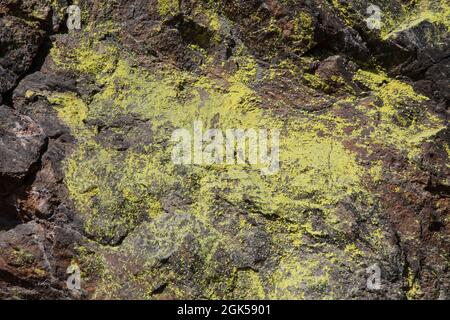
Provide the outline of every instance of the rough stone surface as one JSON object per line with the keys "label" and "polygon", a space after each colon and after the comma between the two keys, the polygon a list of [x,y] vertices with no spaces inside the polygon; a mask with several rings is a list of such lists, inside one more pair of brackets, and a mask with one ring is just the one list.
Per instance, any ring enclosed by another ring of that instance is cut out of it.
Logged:
{"label": "rough stone surface", "polygon": [[[367,1],[209,0],[154,0],[78,1],[82,15],[82,31],[68,31],[64,24],[64,11],[71,1],[0,0],[0,298],[13,299],[350,299],[450,299],[450,210],[449,52],[449,6],[445,0],[398,1],[373,0],[383,11],[382,30],[370,30],[367,25]],[[171,133],[178,128],[190,129],[199,118],[206,128],[280,129],[280,169],[277,174],[266,176],[250,165],[177,166],[171,162]],[[81,291],[67,289],[68,267],[76,265],[81,269]],[[367,288],[367,268],[376,265],[381,269],[381,290]]]}

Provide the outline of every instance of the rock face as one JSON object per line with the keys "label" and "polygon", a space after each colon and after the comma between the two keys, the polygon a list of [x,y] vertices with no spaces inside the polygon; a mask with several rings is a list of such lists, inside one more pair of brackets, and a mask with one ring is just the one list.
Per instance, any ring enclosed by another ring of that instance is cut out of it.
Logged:
{"label": "rock face", "polygon": [[[5,106],[0,106],[0,115],[2,118],[1,130],[2,134],[0,138],[1,152],[0,164],[3,168],[2,173],[3,178],[11,181],[11,183],[20,183],[27,174],[33,170],[33,166],[37,164],[45,144],[45,136],[43,130],[32,120],[28,117],[24,116]],[[2,187],[3,190],[7,188]]]}
{"label": "rock face", "polygon": [[[449,6],[444,0],[399,1],[373,0],[382,11],[381,30],[368,28],[366,1],[161,0],[77,1],[81,10],[82,30],[67,30],[63,17],[69,1],[0,1],[0,299],[196,299],[445,299],[450,297],[450,210],[449,52]],[[280,131],[279,170],[269,175],[247,161],[241,164],[176,165],[172,160],[174,129],[191,129],[197,120],[206,128]],[[67,286],[68,271],[80,268],[81,289]],[[379,269],[381,287],[370,286],[371,272]]]}

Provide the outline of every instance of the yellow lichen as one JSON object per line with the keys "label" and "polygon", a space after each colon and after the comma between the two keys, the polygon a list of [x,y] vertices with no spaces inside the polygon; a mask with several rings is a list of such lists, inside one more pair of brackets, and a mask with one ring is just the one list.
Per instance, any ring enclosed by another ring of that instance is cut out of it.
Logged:
{"label": "yellow lichen", "polygon": [[296,51],[300,51],[303,53],[310,49],[314,44],[314,23],[312,18],[309,13],[304,11],[300,11],[297,15],[293,22],[293,33],[292,37],[294,44],[302,48],[296,49]]}
{"label": "yellow lichen", "polygon": [[404,6],[402,9],[400,14],[396,17],[388,16],[384,20],[383,27],[381,31],[381,35],[384,40],[394,36],[398,33],[412,27],[416,26],[422,22],[427,21],[438,26],[441,25],[445,26],[447,32],[450,32],[450,6],[447,0],[421,0],[411,6]]}

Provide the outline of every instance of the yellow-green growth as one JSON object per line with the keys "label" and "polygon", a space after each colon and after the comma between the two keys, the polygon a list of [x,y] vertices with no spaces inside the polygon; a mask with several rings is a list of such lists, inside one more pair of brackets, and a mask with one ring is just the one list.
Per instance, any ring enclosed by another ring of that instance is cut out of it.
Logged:
{"label": "yellow-green growth", "polygon": [[179,7],[179,0],[157,0],[158,10],[161,15],[173,14],[178,11]]}
{"label": "yellow-green growth", "polygon": [[81,134],[81,132],[84,128],[84,121],[86,120],[88,112],[88,108],[84,102],[78,97],[72,93],[54,93],[48,97],[48,101],[53,104],[57,105],[56,109],[61,120],[74,130],[77,134]]}
{"label": "yellow-green growth", "polygon": [[95,46],[95,50],[92,49],[92,44],[83,41],[79,46],[71,50],[65,47],[57,46],[52,47],[51,51],[51,55],[56,65],[76,72],[95,75],[99,78],[112,71],[115,70],[116,60],[118,53],[117,48],[107,43],[102,43]]}
{"label": "yellow-green growth", "polygon": [[303,73],[303,78],[308,86],[315,89],[325,91],[325,92],[329,90],[330,88],[328,84],[319,76],[315,74],[305,73],[304,75]]}
{"label": "yellow-green growth", "polygon": [[36,259],[33,254],[23,249],[15,249],[12,254],[14,263],[20,267],[29,267],[34,263]]}
{"label": "yellow-green growth", "polygon": [[294,20],[293,27],[293,34],[292,39],[294,40],[294,44],[301,47],[301,49],[296,49],[296,51],[300,51],[303,53],[310,49],[314,44],[314,22],[310,14],[304,11],[300,11]]}
{"label": "yellow-green growth", "polygon": [[413,271],[409,268],[408,267],[407,281],[408,289],[406,295],[408,300],[414,300],[420,298],[421,294],[422,294],[419,280],[417,279]]}
{"label": "yellow-green growth", "polygon": [[258,273],[252,270],[246,270],[242,271],[238,271],[236,276],[236,280],[235,289],[233,294],[235,299],[253,299],[262,300],[266,298],[265,290],[262,282]]}
{"label": "yellow-green growth", "polygon": [[[98,289],[98,296],[120,296],[120,288],[130,283],[143,289],[136,298],[153,298],[156,282],[168,283],[167,293],[179,298],[189,296],[189,288],[182,288],[185,275],[170,271],[158,271],[158,259],[165,259],[169,253],[190,254],[182,249],[185,236],[197,240],[195,256],[201,266],[195,273],[207,299],[238,296],[265,298],[332,297],[330,268],[335,262],[354,266],[366,258],[358,251],[359,247],[335,248],[336,254],[332,256],[322,239],[342,234],[337,208],[341,202],[361,203],[363,210],[370,209],[375,200],[365,181],[367,176],[374,181],[380,180],[381,163],[374,163],[375,169],[369,170],[347,146],[358,134],[359,124],[352,119],[339,118],[333,113],[341,105],[318,114],[299,112],[288,121],[260,107],[260,96],[248,85],[256,78],[256,61],[241,54],[244,67],[230,78],[216,79],[191,74],[167,66],[151,73],[118,56],[118,50],[108,44],[80,44],[82,56],[69,51],[66,59],[55,49],[54,54],[60,68],[92,75],[102,89],[87,104],[72,94],[55,93],[48,99],[55,105],[62,120],[71,127],[79,142],[79,148],[67,159],[65,180],[72,198],[86,221],[85,231],[98,240],[116,242],[129,235],[119,249],[112,252],[123,264],[110,264],[105,261],[103,279]],[[220,165],[179,167],[172,164],[170,136],[175,128],[191,129],[195,120],[201,120],[206,128],[280,129],[281,133],[280,150],[281,169],[275,176],[261,176],[260,168],[248,164],[232,166]],[[426,138],[429,130],[436,130],[438,121],[427,116],[429,123],[426,131],[420,117],[408,127],[393,123],[391,117],[396,115],[403,100],[400,93],[407,92],[414,103],[424,101],[423,97],[414,93],[402,83],[383,76],[360,72],[357,79],[366,83],[384,103],[380,110],[373,106],[371,111],[384,113],[379,124],[376,115],[370,115],[370,125],[378,126],[368,142],[390,143],[395,139],[411,140],[411,131]],[[239,271],[229,263],[222,263],[215,258],[217,254],[239,252],[245,249],[243,243],[253,226],[243,217],[259,221],[274,251],[281,254],[279,266],[264,277],[259,274]],[[325,251],[303,259],[285,248],[306,249],[312,238]],[[107,139],[108,134],[132,142],[123,150]],[[176,195],[190,200],[167,208],[165,201]],[[143,250],[134,246],[142,236],[152,250]],[[116,126],[117,121],[124,119],[137,119],[131,125]],[[97,45],[114,54],[95,54]],[[230,226],[232,215],[240,215],[237,224]],[[92,123],[102,124],[102,135],[97,135],[97,129]],[[347,135],[344,130],[354,127],[354,133]],[[169,232],[175,225],[177,233],[172,236]],[[248,296],[244,294],[244,287],[248,288]]]}

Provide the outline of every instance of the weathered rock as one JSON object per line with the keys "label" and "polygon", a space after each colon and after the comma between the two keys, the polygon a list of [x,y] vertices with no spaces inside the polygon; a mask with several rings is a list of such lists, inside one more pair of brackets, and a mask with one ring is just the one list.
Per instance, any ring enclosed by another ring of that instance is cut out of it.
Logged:
{"label": "weathered rock", "polygon": [[[0,124],[0,164],[1,186],[0,190],[4,193],[10,188],[14,188],[14,184],[22,182],[26,175],[37,169],[36,166],[46,145],[46,137],[41,127],[29,117],[20,114],[16,111],[6,106],[0,106],[0,116],[2,120]],[[6,185],[11,182],[11,185]]]}
{"label": "weathered rock", "polygon": [[[450,36],[447,31],[447,27],[443,25],[437,24],[437,25],[425,20],[419,24],[394,34],[388,40],[389,45],[397,51],[402,51],[404,57],[402,61],[396,61],[387,56],[384,60],[387,66],[394,67],[391,73],[405,75],[414,80],[422,83],[423,92],[429,96],[439,100],[444,100],[448,102],[448,87],[450,84],[448,74],[448,57],[450,54]],[[423,87],[424,82],[432,84],[430,88]],[[402,56],[394,51],[393,56]]]}
{"label": "weathered rock", "polygon": [[[153,1],[78,2],[83,12],[83,30],[51,36],[53,49],[30,72],[30,61],[36,58],[34,37],[49,26],[50,12],[43,1],[0,1],[1,19],[14,22],[1,33],[3,40],[18,32],[22,17],[38,23],[26,40],[16,40],[3,56],[6,94],[0,134],[6,152],[17,155],[0,158],[0,172],[14,182],[14,187],[4,191],[0,200],[0,297],[15,298],[224,299],[302,299],[413,299],[449,296],[449,138],[445,104],[448,99],[448,32],[440,17],[424,19],[403,25],[405,8],[401,1],[374,1],[394,16],[381,31],[370,30],[365,22],[367,5],[361,1],[311,1],[307,2],[247,0],[217,1]],[[267,177],[251,166],[178,166],[171,163],[172,130],[188,128],[200,118],[205,126],[223,130],[233,127],[264,129],[278,128],[281,132],[281,161],[279,174]],[[82,292],[70,292],[65,285],[69,263],[77,263],[83,272]],[[367,286],[367,268],[380,267],[382,288],[374,291]],[[65,31],[57,13],[55,30]],[[52,5],[65,6],[64,0]],[[34,10],[44,13],[36,18]]]}
{"label": "weathered rock", "polygon": [[0,232],[0,297],[4,299],[66,299],[72,296],[65,285],[67,266],[70,262],[72,249],[74,244],[74,236],[73,232],[47,225],[42,225],[35,222],[28,222],[6,232]]}
{"label": "weathered rock", "polygon": [[41,29],[33,28],[21,19],[13,16],[4,16],[0,18],[0,93],[3,94],[14,88],[20,76],[26,72],[32,65],[34,60],[38,53],[39,49],[43,42],[45,33]]}

